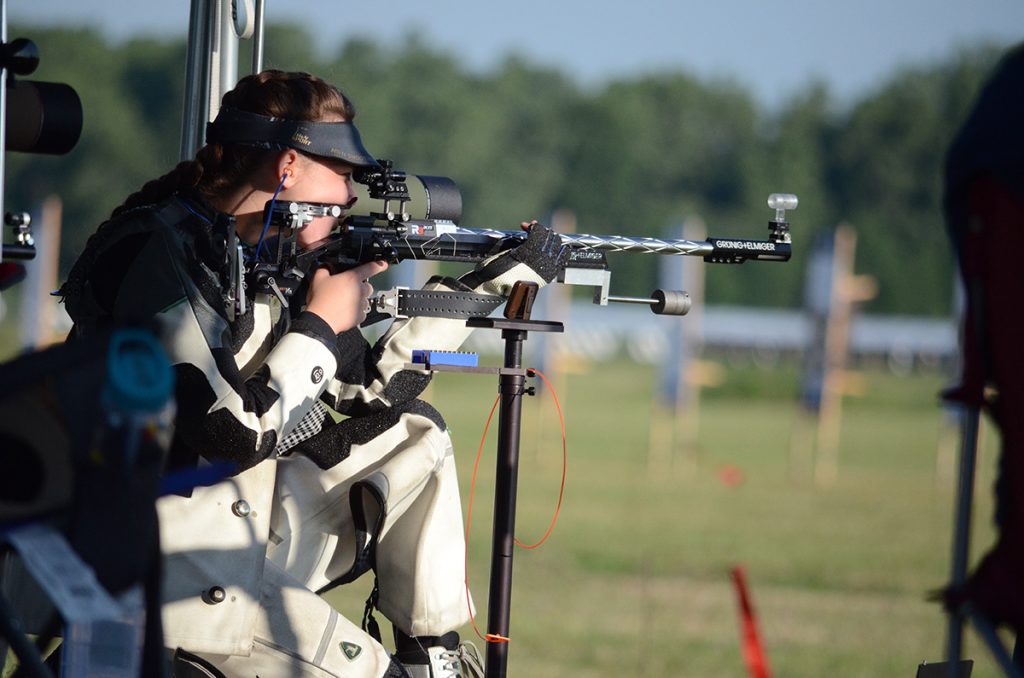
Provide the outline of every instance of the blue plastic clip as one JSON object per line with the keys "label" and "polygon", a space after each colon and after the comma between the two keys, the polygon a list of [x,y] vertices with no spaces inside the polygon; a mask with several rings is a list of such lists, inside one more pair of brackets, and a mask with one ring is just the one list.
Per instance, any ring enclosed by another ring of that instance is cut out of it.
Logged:
{"label": "blue plastic clip", "polygon": [[474,367],[478,366],[478,354],[467,352],[446,351],[432,350],[413,350],[412,355],[412,362],[415,364],[423,364],[429,367],[441,365],[467,367]]}

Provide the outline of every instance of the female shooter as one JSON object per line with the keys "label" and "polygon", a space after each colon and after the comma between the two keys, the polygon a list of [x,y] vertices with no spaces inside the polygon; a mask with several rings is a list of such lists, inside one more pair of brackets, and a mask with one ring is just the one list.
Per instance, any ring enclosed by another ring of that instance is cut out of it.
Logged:
{"label": "female shooter", "polygon": [[[453,452],[444,422],[435,409],[417,399],[430,377],[403,369],[415,348],[454,350],[470,332],[459,320],[416,318],[395,322],[372,349],[358,330],[372,288],[367,280],[387,267],[374,261],[340,274],[311,270],[307,290],[287,304],[283,296],[258,291],[244,312],[232,312],[229,290],[231,244],[236,233],[247,259],[263,258],[275,250],[263,207],[271,200],[350,205],[352,169],[376,165],[353,125],[354,107],[338,89],[309,74],[269,71],[245,78],[223,97],[223,105],[194,161],[185,162],[131,196],[91,238],[61,291],[79,336],[126,322],[151,321],[176,370],[177,428],[166,468],[171,470],[227,460],[238,470],[229,481],[158,501],[165,582],[163,614],[166,646],[175,651],[174,668],[180,675],[427,676],[457,675],[463,656],[455,629],[469,621],[463,581],[464,542]],[[460,279],[432,279],[428,287],[506,295],[515,281],[550,282],[557,268],[559,237],[537,226],[521,246],[484,263]],[[397,652],[393,657],[368,634],[339,615],[316,593],[353,580],[372,568],[377,578],[372,602],[394,625]],[[303,248],[325,236],[335,222],[320,216],[297,234]],[[322,405],[349,417],[336,424]]]}

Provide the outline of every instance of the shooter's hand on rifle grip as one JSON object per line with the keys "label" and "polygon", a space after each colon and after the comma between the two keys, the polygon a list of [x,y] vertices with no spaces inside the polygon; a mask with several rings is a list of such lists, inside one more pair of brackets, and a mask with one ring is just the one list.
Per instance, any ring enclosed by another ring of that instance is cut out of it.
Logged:
{"label": "shooter's hand on rifle grip", "polygon": [[373,288],[367,279],[389,268],[387,262],[373,261],[365,263],[343,272],[332,274],[325,268],[319,268],[313,273],[306,310],[317,315],[327,323],[336,334],[343,332],[359,325],[366,317],[369,296],[373,294]]}

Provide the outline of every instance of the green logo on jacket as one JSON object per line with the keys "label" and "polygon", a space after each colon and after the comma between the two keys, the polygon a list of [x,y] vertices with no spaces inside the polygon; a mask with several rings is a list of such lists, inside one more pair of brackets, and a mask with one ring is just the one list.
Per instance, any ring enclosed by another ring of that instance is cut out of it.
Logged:
{"label": "green logo on jacket", "polygon": [[347,641],[343,641],[340,643],[340,647],[347,659],[351,661],[356,659],[361,653],[362,649],[359,645]]}

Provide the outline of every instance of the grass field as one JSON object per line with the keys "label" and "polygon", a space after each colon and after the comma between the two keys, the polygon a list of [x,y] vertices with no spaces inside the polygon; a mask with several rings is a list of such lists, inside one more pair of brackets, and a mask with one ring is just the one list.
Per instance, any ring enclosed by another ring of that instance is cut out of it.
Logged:
{"label": "grass field", "polygon": [[[667,438],[671,419],[653,403],[655,369],[621,362],[580,367],[555,382],[566,413],[569,443],[569,475],[561,517],[550,540],[538,550],[516,552],[509,672],[515,677],[618,676],[745,677],[730,568],[745,566],[772,670],[779,677],[912,677],[920,660],[940,661],[944,653],[945,617],[924,595],[948,579],[954,492],[955,434],[935,401],[944,379],[936,374],[900,378],[881,372],[865,372],[864,395],[844,400],[838,481],[830,488],[816,487],[807,464],[793,462],[790,440],[797,422],[794,370],[729,367],[723,385],[703,392],[693,445],[674,452],[649,440]],[[518,514],[518,536],[531,542],[546,530],[557,495],[562,460],[557,418],[549,399],[527,398],[525,404]],[[455,439],[465,510],[474,456],[497,385],[494,377],[444,374],[436,377],[428,397],[446,416]],[[496,424],[489,433],[477,485],[470,549],[470,582],[479,610],[479,627],[485,627]],[[973,542],[975,559],[992,540],[990,489],[995,461],[995,437],[985,430],[976,494]],[[332,594],[331,600],[352,620],[359,620],[371,582],[365,578]],[[965,656],[975,659],[974,678],[1000,676],[984,647],[968,632]]]}
{"label": "grass field", "polygon": [[[592,367],[559,381],[569,436],[569,477],[561,516],[550,541],[538,550],[516,552],[509,669],[512,676],[745,676],[730,569],[741,564],[746,570],[771,666],[776,676],[914,676],[918,662],[942,660],[946,618],[924,595],[948,579],[955,454],[940,461],[940,438],[949,431],[934,398],[943,381],[939,376],[898,377],[868,372],[865,395],[845,400],[838,479],[831,488],[816,487],[807,469],[790,462],[790,438],[795,420],[795,376],[787,370],[729,369],[723,386],[705,392],[700,409],[695,469],[664,449],[650,453],[653,412],[653,369],[623,363]],[[561,466],[557,416],[532,397],[525,406],[517,533],[528,542],[543,534],[555,504]],[[455,440],[466,506],[473,459],[496,386],[493,377],[445,374],[435,378],[430,397],[448,419]],[[470,583],[478,604],[481,630],[486,622],[495,429],[491,430],[477,484],[470,552]],[[988,435],[980,464],[973,540],[976,557],[993,538],[989,522],[994,443]],[[970,633],[965,655],[976,659],[974,678],[999,675],[986,651]],[[358,619],[369,582],[359,582],[336,601],[343,611]]]}

